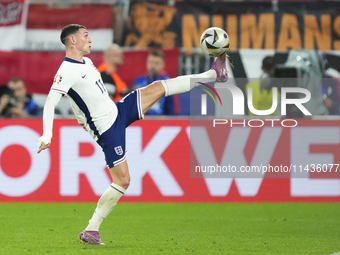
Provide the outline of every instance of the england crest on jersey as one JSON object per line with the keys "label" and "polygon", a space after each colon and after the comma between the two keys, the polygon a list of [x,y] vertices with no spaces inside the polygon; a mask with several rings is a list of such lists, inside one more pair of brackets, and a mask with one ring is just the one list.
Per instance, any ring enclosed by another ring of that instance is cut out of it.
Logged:
{"label": "england crest on jersey", "polygon": [[114,147],[115,151],[117,155],[122,155],[123,153],[122,147],[120,146],[116,146],[118,147]]}

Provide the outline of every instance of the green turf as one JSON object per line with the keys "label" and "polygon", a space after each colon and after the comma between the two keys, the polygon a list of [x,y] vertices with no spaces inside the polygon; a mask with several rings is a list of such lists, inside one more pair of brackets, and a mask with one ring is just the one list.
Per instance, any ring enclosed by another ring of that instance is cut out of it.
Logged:
{"label": "green turf", "polygon": [[133,254],[143,255],[158,254],[251,254],[334,254],[340,252],[340,204],[336,203],[332,204],[325,203],[311,204],[162,204],[119,204],[104,222],[100,230],[101,237],[106,246],[94,246],[80,243],[77,239],[78,233],[84,228],[96,205],[94,204],[10,204],[0,204],[0,228],[1,232],[0,255],[15,254]]}

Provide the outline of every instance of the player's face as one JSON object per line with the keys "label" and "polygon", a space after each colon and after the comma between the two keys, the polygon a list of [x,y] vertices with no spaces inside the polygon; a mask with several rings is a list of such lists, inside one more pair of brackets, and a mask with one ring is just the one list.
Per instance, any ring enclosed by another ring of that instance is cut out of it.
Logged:
{"label": "player's face", "polygon": [[91,52],[91,45],[92,41],[87,30],[83,28],[81,28],[75,36],[76,36],[76,46],[77,48],[83,55],[88,54]]}

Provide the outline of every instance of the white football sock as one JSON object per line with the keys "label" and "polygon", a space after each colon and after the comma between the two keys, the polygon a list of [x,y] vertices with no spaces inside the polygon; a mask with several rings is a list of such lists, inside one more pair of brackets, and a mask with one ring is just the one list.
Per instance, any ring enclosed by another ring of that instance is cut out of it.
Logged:
{"label": "white football sock", "polygon": [[190,79],[195,78],[195,79],[199,79],[198,81],[205,83],[213,82],[216,80],[217,76],[216,72],[214,70],[210,70],[203,73],[195,75],[186,75],[171,79],[161,81],[165,89],[165,96],[169,96],[179,94],[181,94],[189,91],[195,87],[199,86],[200,84],[196,82],[197,83],[193,82],[192,83],[191,85]]}
{"label": "white football sock", "polygon": [[114,183],[112,183],[110,187],[106,190],[100,198],[97,204],[97,207],[92,217],[89,221],[89,225],[86,228],[86,230],[91,231],[98,231],[101,224],[104,219],[105,219],[115,206],[119,200],[125,192],[125,189],[118,185]]}

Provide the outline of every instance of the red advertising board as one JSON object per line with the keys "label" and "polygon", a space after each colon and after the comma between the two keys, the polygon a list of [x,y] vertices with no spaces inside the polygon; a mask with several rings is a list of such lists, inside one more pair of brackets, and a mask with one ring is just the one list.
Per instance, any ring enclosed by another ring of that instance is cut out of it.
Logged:
{"label": "red advertising board", "polygon": [[[280,121],[272,127],[270,123],[258,128],[241,125],[231,127],[227,125],[218,128],[225,128],[225,136],[213,137],[209,121],[198,124],[189,120],[161,120],[149,119],[134,123],[127,131],[128,160],[131,176],[131,184],[121,201],[126,202],[318,202],[340,202],[340,179],[339,175],[340,149],[340,121],[324,120],[298,120],[298,126],[291,128],[282,127]],[[51,148],[37,155],[37,140],[42,133],[42,119],[13,120],[3,118],[0,122],[0,202],[95,202],[111,182],[101,149],[92,139],[74,120],[55,120]],[[202,141],[207,138],[210,142],[215,163],[222,165],[232,164],[238,167],[257,166],[258,162],[273,166],[289,166],[298,169],[293,173],[285,173],[277,178],[267,173],[264,178],[202,178],[208,175],[192,175],[196,165],[201,165],[199,154],[203,152],[193,140],[195,137],[194,130],[198,127],[208,132],[200,137]],[[297,176],[300,165],[310,165],[321,161],[328,165],[324,172],[317,174],[318,170],[306,172],[302,171],[303,176]],[[190,144],[189,135],[192,140]]]}
{"label": "red advertising board", "polygon": [[[27,88],[28,93],[33,93],[48,94],[49,91],[56,73],[62,62],[65,56],[65,52],[32,52],[24,51],[2,52],[0,50],[0,86],[6,84],[13,77],[18,76],[24,80]],[[149,51],[145,50],[138,50],[134,51],[128,51],[124,52],[124,65],[120,67],[117,71],[121,78],[126,82],[128,86],[132,86],[133,81],[139,75],[146,74],[146,61]],[[173,49],[169,50],[163,50],[168,63],[166,66],[164,71],[172,78],[177,76],[178,68],[178,63],[179,49]],[[92,63],[97,67],[103,62],[103,54],[100,52],[94,52],[87,56],[94,62]],[[46,66],[49,68],[42,68]]]}

